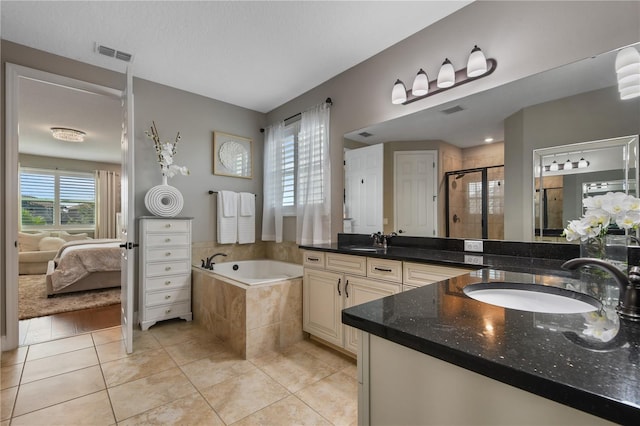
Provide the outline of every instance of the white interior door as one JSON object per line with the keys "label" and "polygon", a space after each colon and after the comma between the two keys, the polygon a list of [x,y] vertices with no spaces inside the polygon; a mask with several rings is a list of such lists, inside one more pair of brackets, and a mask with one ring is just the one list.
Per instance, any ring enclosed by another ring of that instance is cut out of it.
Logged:
{"label": "white interior door", "polygon": [[394,185],[395,201],[394,205],[395,229],[400,235],[436,237],[437,217],[437,151],[396,151],[394,155]]}
{"label": "white interior door", "polygon": [[377,144],[367,147],[345,151],[345,202],[346,216],[352,220],[352,233],[368,234],[383,231],[383,144]]}
{"label": "white interior door", "polygon": [[121,199],[120,238],[122,243],[121,276],[121,327],[127,353],[133,353],[133,319],[134,297],[134,273],[135,243],[134,222],[135,224],[134,207],[135,203],[134,196],[134,138],[133,134],[134,124],[133,94],[132,87],[132,72],[128,66],[126,77],[126,86],[122,93],[123,116],[121,146],[122,144]]}

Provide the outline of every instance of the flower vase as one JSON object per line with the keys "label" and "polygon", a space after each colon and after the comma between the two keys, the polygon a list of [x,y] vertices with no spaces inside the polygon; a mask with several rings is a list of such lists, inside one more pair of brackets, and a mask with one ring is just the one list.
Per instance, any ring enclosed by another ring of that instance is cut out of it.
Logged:
{"label": "flower vase", "polygon": [[182,209],[184,204],[184,200],[182,195],[178,189],[167,184],[167,177],[164,172],[162,175],[162,184],[152,187],[146,194],[144,200],[147,210],[155,216],[166,217],[175,217]]}
{"label": "flower vase", "polygon": [[622,271],[626,273],[628,264],[627,257],[627,253],[628,237],[624,235],[604,235],[606,236],[593,237],[581,242],[580,247],[580,257],[590,257],[605,260],[619,268]]}

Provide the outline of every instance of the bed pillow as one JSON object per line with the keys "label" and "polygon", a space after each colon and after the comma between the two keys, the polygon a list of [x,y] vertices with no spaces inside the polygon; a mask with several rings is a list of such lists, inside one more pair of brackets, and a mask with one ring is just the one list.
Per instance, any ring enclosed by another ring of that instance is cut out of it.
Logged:
{"label": "bed pillow", "polygon": [[44,232],[32,233],[19,232],[18,234],[19,252],[34,251],[39,251],[39,246],[40,240],[50,235],[50,233],[46,231],[42,231]]}
{"label": "bed pillow", "polygon": [[45,237],[40,240],[39,245],[39,251],[56,251],[66,242],[64,239],[56,237]]}
{"label": "bed pillow", "polygon": [[71,234],[68,233],[64,231],[63,231],[59,233],[59,237],[63,239],[63,240],[67,242],[71,241],[84,240],[90,239],[87,233]]}

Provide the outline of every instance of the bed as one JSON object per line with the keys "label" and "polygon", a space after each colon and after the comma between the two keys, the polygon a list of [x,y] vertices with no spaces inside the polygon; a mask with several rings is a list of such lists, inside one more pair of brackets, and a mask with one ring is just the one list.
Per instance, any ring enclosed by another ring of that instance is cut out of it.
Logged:
{"label": "bed", "polygon": [[58,294],[89,290],[117,287],[121,286],[121,274],[120,270],[121,258],[120,240],[114,239],[95,239],[67,242],[61,246],[53,260],[49,261],[46,277],[47,296],[51,297]]}

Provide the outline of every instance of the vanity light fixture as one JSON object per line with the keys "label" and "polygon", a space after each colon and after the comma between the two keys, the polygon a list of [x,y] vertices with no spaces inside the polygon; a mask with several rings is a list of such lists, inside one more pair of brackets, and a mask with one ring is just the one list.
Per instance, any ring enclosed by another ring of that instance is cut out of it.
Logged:
{"label": "vanity light fixture", "polygon": [[394,85],[392,92],[392,104],[401,104],[406,102],[407,98],[406,89],[403,82],[401,80],[397,79]]}
{"label": "vanity light fixture", "polygon": [[487,72],[487,61],[485,56],[481,49],[476,45],[475,45],[470,54],[467,64],[467,77],[476,77],[481,75]]}
{"label": "vanity light fixture", "polygon": [[53,138],[63,141],[70,142],[84,142],[84,138],[87,134],[84,132],[79,130],[67,128],[54,127],[50,129],[52,133]]}
{"label": "vanity light fixture", "polygon": [[[429,93],[429,82],[428,77],[425,71],[421,68],[417,74],[414,80],[412,88],[412,93],[417,96],[423,96]],[[406,98],[406,93],[405,96]]]}
{"label": "vanity light fixture", "polygon": [[411,90],[407,91],[402,81],[397,79],[393,86],[392,95],[392,103],[405,105],[452,88],[489,75],[493,73],[497,66],[497,61],[491,58],[487,59],[481,49],[476,45],[472,50],[467,63],[467,67],[456,71],[447,57],[441,66],[437,78],[433,81],[429,81],[427,74],[422,67],[418,72],[414,80]]}
{"label": "vanity light fixture", "polygon": [[452,64],[447,57],[442,65],[438,74],[437,83],[437,88],[447,88],[452,87],[455,83],[455,75],[456,73]]}
{"label": "vanity light fixture", "polygon": [[589,161],[588,161],[583,158],[582,157],[579,161],[573,162],[568,159],[565,163],[558,163],[554,160],[550,165],[545,165],[543,169],[546,172],[550,172],[563,171],[575,169],[580,168],[585,168],[590,165]]}

